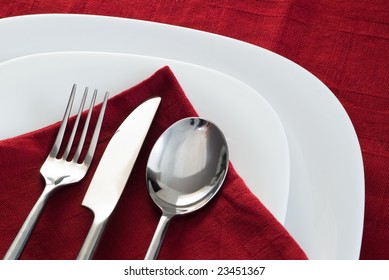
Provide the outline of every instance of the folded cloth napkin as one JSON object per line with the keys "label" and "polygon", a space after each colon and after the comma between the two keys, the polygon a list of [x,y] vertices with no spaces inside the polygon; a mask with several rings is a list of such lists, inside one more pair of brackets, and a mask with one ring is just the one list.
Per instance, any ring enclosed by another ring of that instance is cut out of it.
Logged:
{"label": "folded cloth napkin", "polygon": [[[121,123],[137,106],[150,97],[160,96],[162,101],[133,170],[116,208],[110,218],[95,254],[94,259],[143,259],[153,235],[161,213],[148,194],[145,181],[145,174],[147,159],[153,145],[163,131],[176,121],[184,117],[197,116],[195,112],[169,67],[164,67],[143,82],[111,98],[108,103],[99,142],[91,168],[84,180],[79,183],[60,189],[50,197],[20,259],[75,259],[83,243],[93,219],[93,213],[80,205],[103,152],[111,137]],[[250,191],[231,165],[227,177],[220,191],[209,204],[194,213],[175,217],[171,222],[159,255],[160,259],[306,259],[306,255],[285,229]],[[39,171],[50,149],[59,126],[59,122],[37,131],[9,139],[0,142],[0,256],[4,256],[7,250],[29,212],[43,190],[44,183]]]}

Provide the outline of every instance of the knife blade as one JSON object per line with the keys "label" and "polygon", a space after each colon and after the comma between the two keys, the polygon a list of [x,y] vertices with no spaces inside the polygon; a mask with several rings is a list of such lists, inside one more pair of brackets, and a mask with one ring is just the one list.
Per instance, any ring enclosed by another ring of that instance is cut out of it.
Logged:
{"label": "knife blade", "polygon": [[161,101],[161,97],[154,97],[144,102],[135,109],[123,122],[119,127],[108,144],[100,161],[93,177],[83,200],[82,205],[90,209],[94,214],[93,222],[77,258],[78,259],[91,259],[106,224],[117,203],[126,184],[142,145]]}

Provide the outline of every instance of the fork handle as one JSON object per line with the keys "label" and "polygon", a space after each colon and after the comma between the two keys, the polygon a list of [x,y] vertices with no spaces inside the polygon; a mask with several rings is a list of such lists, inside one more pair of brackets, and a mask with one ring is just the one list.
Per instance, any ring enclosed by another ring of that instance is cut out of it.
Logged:
{"label": "fork handle", "polygon": [[6,260],[13,260],[18,259],[22,252],[35,225],[43,209],[47,199],[51,193],[55,185],[47,185],[30,212],[14,240],[3,259]]}
{"label": "fork handle", "polygon": [[101,221],[97,219],[96,220],[96,216],[89,231],[81,249],[77,258],[77,260],[89,260],[92,258],[104,229],[108,219],[102,219]]}

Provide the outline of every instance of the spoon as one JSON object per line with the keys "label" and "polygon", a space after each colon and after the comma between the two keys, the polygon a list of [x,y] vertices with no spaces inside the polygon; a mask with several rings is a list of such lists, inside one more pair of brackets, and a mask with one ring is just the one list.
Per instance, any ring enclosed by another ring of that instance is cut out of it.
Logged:
{"label": "spoon", "polygon": [[199,209],[208,203],[221,187],[227,172],[229,158],[227,142],[219,128],[209,121],[199,118],[185,118],[175,123],[162,134],[155,144],[150,154],[147,165],[146,176],[147,186],[150,196],[163,212],[148,250],[145,259],[156,259],[158,255],[169,221],[176,215],[187,214]]}

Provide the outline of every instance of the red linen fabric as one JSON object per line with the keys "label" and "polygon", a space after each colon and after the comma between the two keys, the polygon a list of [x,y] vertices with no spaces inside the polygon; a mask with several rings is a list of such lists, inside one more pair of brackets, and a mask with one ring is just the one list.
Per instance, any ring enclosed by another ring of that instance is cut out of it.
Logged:
{"label": "red linen fabric", "polygon": [[[146,252],[161,213],[153,203],[146,189],[145,174],[147,159],[153,145],[161,133],[177,120],[186,117],[197,116],[169,67],[164,67],[142,83],[110,99],[108,103],[99,143],[90,171],[82,182],[60,189],[49,200],[21,257],[25,259],[75,259],[90,227],[93,216],[89,210],[82,207],[81,203],[100,158],[111,137],[121,123],[133,109],[147,99],[159,95],[162,101],[132,173],[101,240],[95,256],[96,259],[143,259]],[[302,259],[307,258],[304,253],[283,227],[249,190],[231,166],[223,187],[210,204],[192,214],[174,218],[169,227],[166,238],[160,253],[160,259]],[[0,176],[0,255],[4,255],[28,213],[43,189],[43,181],[39,174],[39,170],[49,152],[60,123],[57,123],[41,130],[6,140],[0,141],[0,164],[2,172]]]}
{"label": "red linen fabric", "polygon": [[366,192],[365,219],[361,253],[361,259],[389,259],[389,95],[389,0],[359,1],[332,1],[328,0],[316,1],[305,0],[265,1],[245,0],[241,1],[229,0],[201,0],[169,1],[149,0],[146,5],[144,0],[98,1],[64,0],[59,1],[7,0],[0,0],[0,17],[42,13],[68,13],[95,14],[139,19],[166,23],[193,28],[239,39],[263,47],[280,54],[299,64],[314,74],[328,86],[344,106],[354,125],[360,142],[364,159]]}

